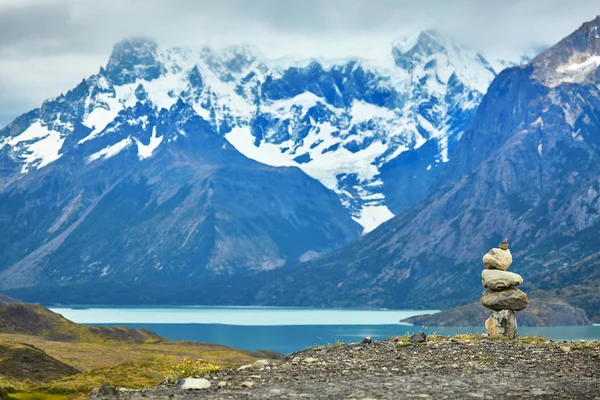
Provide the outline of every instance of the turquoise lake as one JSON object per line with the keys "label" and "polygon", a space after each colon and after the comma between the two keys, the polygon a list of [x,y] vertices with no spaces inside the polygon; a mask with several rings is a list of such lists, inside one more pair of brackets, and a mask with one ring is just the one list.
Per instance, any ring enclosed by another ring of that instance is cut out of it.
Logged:
{"label": "turquoise lake", "polygon": [[[392,336],[413,333],[422,330],[429,334],[453,335],[459,333],[485,333],[483,322],[481,327],[421,327],[398,322],[411,316],[438,312],[434,310],[357,310],[255,307],[190,307],[139,307],[133,308],[117,307],[113,308],[99,307],[51,307],[52,310],[77,323],[106,326],[117,325],[149,329],[168,339],[208,342],[249,350],[269,350],[288,353],[316,345],[322,345],[338,341],[347,342],[359,341],[365,336],[370,336],[374,339],[382,339]],[[523,336],[537,335],[557,340],[600,340],[600,325],[575,327],[521,327],[518,332]]]}

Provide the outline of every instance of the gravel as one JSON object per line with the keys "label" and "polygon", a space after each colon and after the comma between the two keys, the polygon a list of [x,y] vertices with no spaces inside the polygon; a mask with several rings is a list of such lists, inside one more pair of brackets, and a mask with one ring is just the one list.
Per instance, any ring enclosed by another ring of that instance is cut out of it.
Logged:
{"label": "gravel", "polygon": [[410,344],[406,338],[393,338],[382,341],[315,347],[291,354],[281,361],[242,369],[234,368],[222,370],[210,378],[215,383],[207,390],[183,391],[165,385],[139,391],[95,390],[91,395],[92,400],[109,399],[170,399],[191,398],[224,399],[294,399],[298,398],[321,399],[575,399],[600,400],[600,342],[559,342],[540,339],[519,339],[511,341],[490,340],[482,337],[451,338],[431,337],[424,343]]}

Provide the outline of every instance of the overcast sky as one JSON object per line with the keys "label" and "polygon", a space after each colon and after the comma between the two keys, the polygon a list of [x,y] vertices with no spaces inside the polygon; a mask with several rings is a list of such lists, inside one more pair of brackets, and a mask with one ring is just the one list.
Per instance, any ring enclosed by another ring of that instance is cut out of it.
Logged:
{"label": "overcast sky", "polygon": [[458,41],[488,53],[502,55],[516,55],[535,47],[551,45],[600,13],[600,0],[337,0],[0,0],[0,125],[4,125],[22,113],[39,106],[44,99],[55,96],[73,87],[83,78],[97,72],[100,66],[106,64],[113,44],[126,37],[143,36],[152,38],[162,45],[205,45],[220,47],[232,44],[247,44],[255,47],[268,57],[337,58],[352,56],[367,58],[382,58],[387,56],[395,39],[425,29],[435,28],[452,36]]}

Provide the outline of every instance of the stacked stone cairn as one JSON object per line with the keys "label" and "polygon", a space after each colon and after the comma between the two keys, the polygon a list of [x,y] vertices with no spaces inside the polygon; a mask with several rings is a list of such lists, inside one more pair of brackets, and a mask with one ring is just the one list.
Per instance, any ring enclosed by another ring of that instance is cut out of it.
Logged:
{"label": "stacked stone cairn", "polygon": [[506,271],[512,263],[512,256],[508,246],[507,238],[497,248],[493,248],[483,256],[483,261],[485,268],[482,273],[482,284],[486,288],[481,299],[481,304],[485,307],[495,311],[486,321],[485,324],[489,337],[494,337],[503,336],[513,340],[518,336],[517,327],[517,322],[515,312],[520,311],[526,308],[528,304],[528,298],[526,294],[515,286],[519,285],[523,282],[523,278],[518,274]]}

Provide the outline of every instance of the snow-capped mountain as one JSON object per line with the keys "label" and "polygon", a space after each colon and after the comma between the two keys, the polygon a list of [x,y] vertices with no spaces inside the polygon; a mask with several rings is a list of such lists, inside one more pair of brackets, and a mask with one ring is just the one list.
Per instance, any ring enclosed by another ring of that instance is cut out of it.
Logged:
{"label": "snow-capped mountain", "polygon": [[[205,48],[162,48],[148,39],[129,39],[116,45],[106,67],[82,82],[72,91],[44,103],[42,107],[23,115],[0,132],[0,167],[7,172],[18,170],[20,174],[29,174],[63,158],[82,159],[86,164],[100,163],[125,151],[136,151],[140,161],[149,158],[162,146],[168,146],[189,133],[177,129],[159,134],[153,121],[183,102],[245,156],[267,165],[297,167],[335,193],[353,218],[368,232],[404,208],[426,190],[427,175],[435,173],[437,165],[448,160],[454,145],[473,117],[477,105],[497,71],[478,53],[457,47],[437,32],[424,32],[415,37],[399,41],[391,48],[395,66],[384,68],[357,59],[326,66],[316,61],[284,65],[269,61],[246,47],[233,47],[218,51]],[[422,155],[408,178],[389,165],[398,164],[400,154],[418,152]],[[6,173],[0,182],[3,187],[20,178],[19,174]]]}
{"label": "snow-capped mountain", "polygon": [[336,307],[366,306],[396,308],[427,307],[445,307],[470,303],[481,297],[481,254],[507,237],[510,243],[515,267],[525,278],[526,291],[538,298],[558,297],[584,309],[590,318],[600,322],[600,252],[600,17],[584,24],[577,30],[524,65],[506,69],[493,81],[478,107],[476,116],[458,144],[453,157],[444,167],[437,184],[414,207],[351,244],[285,273],[264,276],[238,298],[236,304]]}

